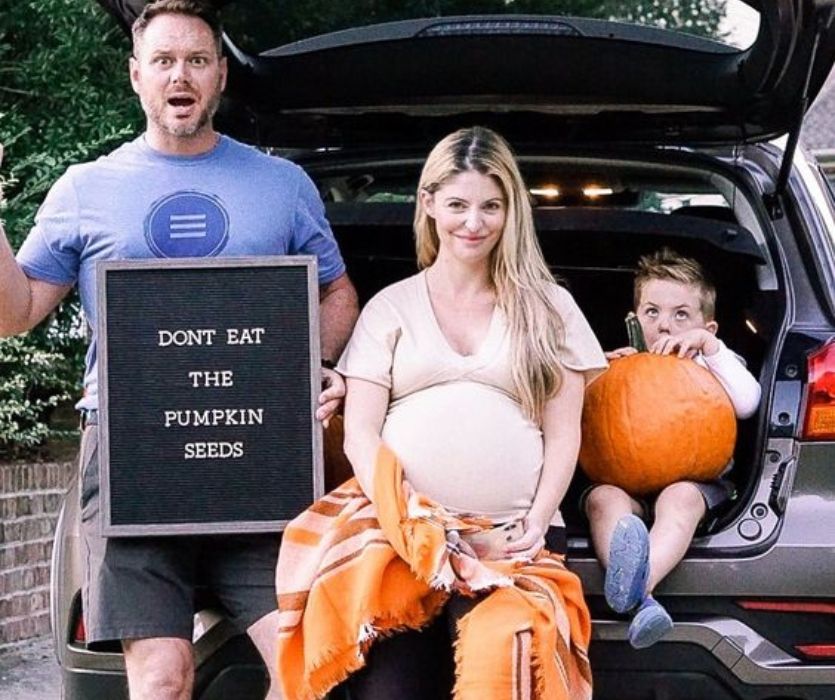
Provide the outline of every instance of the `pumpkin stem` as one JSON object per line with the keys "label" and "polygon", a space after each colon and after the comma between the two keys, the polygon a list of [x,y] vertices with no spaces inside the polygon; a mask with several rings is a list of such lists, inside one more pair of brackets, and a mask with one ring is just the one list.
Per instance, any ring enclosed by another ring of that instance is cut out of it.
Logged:
{"label": "pumpkin stem", "polygon": [[627,315],[625,320],[629,345],[641,352],[647,351],[647,347],[645,341],[642,329],[635,313],[630,311]]}

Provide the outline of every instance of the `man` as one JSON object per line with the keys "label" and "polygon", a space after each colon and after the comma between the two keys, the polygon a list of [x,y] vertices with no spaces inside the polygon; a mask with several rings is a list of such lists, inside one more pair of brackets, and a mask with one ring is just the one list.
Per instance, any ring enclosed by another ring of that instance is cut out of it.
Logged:
{"label": "man", "polygon": [[[93,163],[72,166],[51,189],[16,260],[4,233],[0,229],[0,336],[25,332],[41,322],[77,282],[85,312],[95,329],[95,261],[119,258],[230,256],[303,253],[318,255],[322,357],[336,361],[357,317],[357,300],[314,186],[300,168],[224,137],[214,130],[212,120],[226,82],[227,65],[221,54],[221,30],[211,9],[196,0],[160,0],[146,7],[133,26],[134,55],[130,60],[130,80],[146,115],[146,133]],[[82,442],[82,526],[85,556],[84,609],[89,643],[122,639],[131,697],[135,700],[190,700],[194,676],[191,644],[193,576],[199,568],[233,620],[249,633],[274,675],[276,645],[274,574],[278,545],[275,535],[105,540],[99,536],[96,345],[94,336],[87,357],[84,398],[78,403],[88,422]],[[169,225],[180,214],[207,222],[199,237],[174,236]],[[331,389],[322,393],[317,418],[324,419],[334,411],[344,387],[331,372]],[[267,698],[279,698],[275,679]]]}

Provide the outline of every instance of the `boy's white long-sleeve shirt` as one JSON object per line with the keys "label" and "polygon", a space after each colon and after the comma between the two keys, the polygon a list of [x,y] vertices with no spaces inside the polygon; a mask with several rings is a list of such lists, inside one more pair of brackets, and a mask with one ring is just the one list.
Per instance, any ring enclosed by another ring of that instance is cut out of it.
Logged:
{"label": "boy's white long-sleeve shirt", "polygon": [[730,398],[737,418],[742,419],[747,418],[754,414],[758,408],[761,396],[761,387],[756,378],[749,372],[741,358],[728,348],[722,341],[717,339],[719,343],[719,350],[714,354],[709,356],[702,354],[697,355],[694,359],[697,363],[710,371],[720,382]]}

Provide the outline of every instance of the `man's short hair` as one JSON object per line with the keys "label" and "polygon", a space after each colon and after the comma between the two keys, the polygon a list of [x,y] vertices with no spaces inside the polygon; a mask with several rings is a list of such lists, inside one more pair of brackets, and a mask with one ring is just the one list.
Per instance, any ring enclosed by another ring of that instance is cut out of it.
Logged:
{"label": "man's short hair", "polygon": [[634,304],[636,311],[639,305],[642,291],[647,282],[651,280],[669,280],[697,287],[699,295],[701,311],[707,321],[714,321],[716,297],[716,288],[700,263],[694,259],[682,256],[669,248],[665,247],[653,253],[643,256],[639,259],[634,282]]}
{"label": "man's short hair", "polygon": [[222,51],[222,37],[223,31],[218,14],[211,4],[202,0],[154,0],[147,4],[132,25],[132,35],[134,54],[144,32],[151,20],[159,15],[168,14],[175,14],[195,17],[205,22],[211,30],[216,42],[219,55]]}

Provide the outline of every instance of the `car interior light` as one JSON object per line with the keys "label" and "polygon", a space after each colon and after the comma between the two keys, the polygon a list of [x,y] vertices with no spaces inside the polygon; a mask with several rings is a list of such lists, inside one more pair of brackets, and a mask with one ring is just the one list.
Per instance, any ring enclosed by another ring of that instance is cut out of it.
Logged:
{"label": "car interior light", "polygon": [[548,186],[540,188],[530,188],[530,195],[550,198],[555,198],[559,197],[561,193],[559,188],[552,186]]}
{"label": "car interior light", "polygon": [[613,195],[614,191],[611,187],[604,187],[593,185],[582,188],[583,193],[585,197],[591,198],[595,198],[601,196]]}
{"label": "car interior light", "polygon": [[803,432],[803,438],[814,440],[835,440],[835,339],[831,339],[809,355],[807,363],[808,375],[808,382],[806,396],[806,407]]}
{"label": "car interior light", "polygon": [[750,319],[746,319],[745,322],[746,327],[753,333],[757,335],[758,331],[755,325]]}
{"label": "car interior light", "polygon": [[751,600],[741,600],[736,602],[743,609],[770,612],[799,613],[826,614],[835,614],[835,602],[795,601],[773,601]]}

